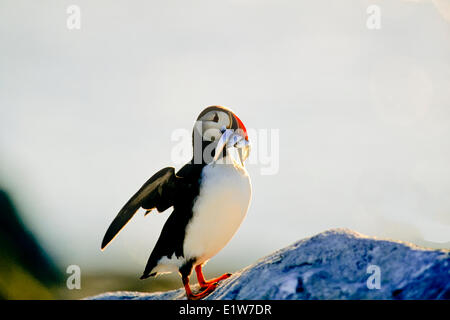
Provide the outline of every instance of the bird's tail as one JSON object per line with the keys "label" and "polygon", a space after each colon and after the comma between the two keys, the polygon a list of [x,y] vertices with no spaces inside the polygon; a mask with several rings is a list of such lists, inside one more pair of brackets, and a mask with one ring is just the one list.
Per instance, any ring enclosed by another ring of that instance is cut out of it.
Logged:
{"label": "bird's tail", "polygon": [[158,274],[155,272],[150,274],[145,274],[145,273],[139,278],[142,280],[146,279],[150,277],[156,276]]}

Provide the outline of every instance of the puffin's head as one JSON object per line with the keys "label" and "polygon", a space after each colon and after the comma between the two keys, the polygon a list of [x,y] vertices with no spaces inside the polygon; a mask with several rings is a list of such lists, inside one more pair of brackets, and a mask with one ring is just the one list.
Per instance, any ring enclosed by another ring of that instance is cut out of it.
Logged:
{"label": "puffin's head", "polygon": [[[222,106],[209,106],[200,113],[195,124],[193,132],[194,153],[196,149],[196,143],[201,142],[201,148],[202,152],[207,148],[213,150],[217,150],[221,151],[231,147],[237,148],[241,162],[243,163],[249,154],[249,143],[247,131],[243,123],[234,112],[227,108]],[[225,131],[234,133],[232,138],[230,134],[224,136]]]}

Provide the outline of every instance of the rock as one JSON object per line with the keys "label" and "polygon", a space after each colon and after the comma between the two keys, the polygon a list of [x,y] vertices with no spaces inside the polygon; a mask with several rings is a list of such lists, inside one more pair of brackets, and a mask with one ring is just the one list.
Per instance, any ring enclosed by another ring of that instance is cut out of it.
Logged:
{"label": "rock", "polygon": [[[268,256],[261,259],[254,264],[234,273],[232,277],[220,283],[219,287],[205,300],[232,299],[272,299],[276,300],[287,299],[450,299],[450,251],[422,248],[411,244],[394,241],[371,238],[346,229],[334,229],[297,242]],[[128,292],[111,292],[88,298],[105,300],[112,299],[126,300],[130,299],[149,300],[186,299],[184,288],[172,291],[152,293]],[[379,271],[379,289],[375,288],[377,271]]]}

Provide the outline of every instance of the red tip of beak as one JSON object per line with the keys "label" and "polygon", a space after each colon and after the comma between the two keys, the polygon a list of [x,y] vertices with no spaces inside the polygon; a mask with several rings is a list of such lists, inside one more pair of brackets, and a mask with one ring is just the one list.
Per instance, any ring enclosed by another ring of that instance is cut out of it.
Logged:
{"label": "red tip of beak", "polygon": [[241,129],[243,131],[245,140],[249,141],[248,140],[248,134],[244,124],[243,123],[235,114],[234,116],[236,119],[237,120],[239,129]]}

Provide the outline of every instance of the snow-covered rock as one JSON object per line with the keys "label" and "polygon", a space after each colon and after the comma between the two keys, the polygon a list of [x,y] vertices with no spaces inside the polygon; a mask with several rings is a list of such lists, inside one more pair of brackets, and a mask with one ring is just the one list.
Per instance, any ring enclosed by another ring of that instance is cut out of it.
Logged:
{"label": "snow-covered rock", "polygon": [[[234,273],[230,278],[220,283],[219,287],[205,300],[230,299],[345,299],[450,299],[450,251],[422,248],[411,244],[388,240],[381,240],[365,236],[346,229],[334,229],[297,242],[268,256],[261,259],[254,264]],[[184,288],[172,291],[152,293],[130,292],[111,292],[88,298],[89,299],[118,299],[123,300],[134,299],[147,300],[186,299]]]}

